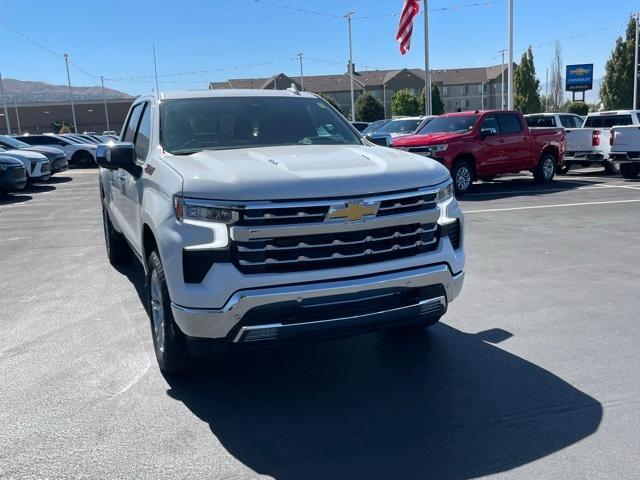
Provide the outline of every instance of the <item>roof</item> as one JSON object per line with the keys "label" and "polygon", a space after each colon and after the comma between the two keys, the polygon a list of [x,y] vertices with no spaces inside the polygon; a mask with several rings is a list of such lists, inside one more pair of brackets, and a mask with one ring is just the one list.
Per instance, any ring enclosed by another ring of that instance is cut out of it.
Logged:
{"label": "roof", "polygon": [[[499,78],[502,71],[502,63],[494,66],[435,70],[431,70],[432,82],[447,85],[478,84]],[[364,87],[381,86],[402,75],[419,77],[422,81],[424,77],[424,69],[408,69],[355,71],[354,76],[354,88],[360,90]],[[305,76],[304,81],[305,90],[317,92],[338,92],[350,90],[350,78],[347,72],[341,74]],[[300,76],[287,76],[281,73],[268,78],[256,78],[232,79],[222,82],[210,82],[210,89],[240,89],[261,88],[272,83],[272,79],[284,77],[299,82]]]}
{"label": "roof", "polygon": [[317,98],[313,93],[305,92],[301,92],[295,93],[289,90],[259,89],[226,89],[224,90],[210,90],[188,91],[178,91],[162,92],[160,95],[162,100],[177,99],[206,98],[227,97],[250,97],[254,96],[267,97],[295,97],[297,96],[311,98]]}

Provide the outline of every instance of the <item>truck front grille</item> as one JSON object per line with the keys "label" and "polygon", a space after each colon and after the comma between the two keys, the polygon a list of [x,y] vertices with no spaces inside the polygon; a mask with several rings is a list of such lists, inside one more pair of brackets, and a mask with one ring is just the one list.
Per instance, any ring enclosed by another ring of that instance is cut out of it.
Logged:
{"label": "truck front grille", "polygon": [[233,242],[233,259],[237,267],[244,273],[288,272],[305,270],[331,268],[363,264],[412,256],[438,248],[438,229],[435,223],[428,224],[412,224],[358,231],[327,234],[283,237],[264,240],[251,240],[243,242]]}

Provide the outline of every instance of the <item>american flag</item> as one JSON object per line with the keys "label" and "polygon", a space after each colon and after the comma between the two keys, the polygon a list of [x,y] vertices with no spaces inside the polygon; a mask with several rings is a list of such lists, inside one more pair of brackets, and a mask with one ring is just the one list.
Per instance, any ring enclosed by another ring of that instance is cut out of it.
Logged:
{"label": "american flag", "polygon": [[419,13],[420,6],[419,5],[419,0],[405,0],[404,6],[401,14],[396,38],[400,43],[400,51],[402,55],[406,54],[410,48],[414,17]]}

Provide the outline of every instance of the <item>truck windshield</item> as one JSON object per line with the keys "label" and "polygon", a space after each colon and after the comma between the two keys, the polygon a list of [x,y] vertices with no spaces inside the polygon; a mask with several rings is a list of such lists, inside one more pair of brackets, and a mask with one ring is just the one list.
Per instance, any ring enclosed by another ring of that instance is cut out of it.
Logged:
{"label": "truck windshield", "polygon": [[385,124],[379,129],[375,132],[376,134],[393,133],[413,133],[422,121],[421,119],[409,119],[405,120],[393,120]]}
{"label": "truck windshield", "polygon": [[445,133],[465,133],[471,131],[475,125],[478,119],[477,115],[457,115],[448,117],[443,116],[435,118],[425,125],[417,134]]}
{"label": "truck windshield", "polygon": [[608,115],[590,116],[586,118],[585,124],[585,128],[609,128],[617,126],[621,126],[630,125],[633,123],[632,119],[631,114],[621,114],[619,115]]}
{"label": "truck windshield", "polygon": [[322,99],[303,97],[233,97],[178,99],[165,100],[160,106],[160,140],[164,150],[174,154],[189,154],[204,150],[213,150],[293,145],[352,145],[361,144],[361,138],[354,132],[353,128]]}

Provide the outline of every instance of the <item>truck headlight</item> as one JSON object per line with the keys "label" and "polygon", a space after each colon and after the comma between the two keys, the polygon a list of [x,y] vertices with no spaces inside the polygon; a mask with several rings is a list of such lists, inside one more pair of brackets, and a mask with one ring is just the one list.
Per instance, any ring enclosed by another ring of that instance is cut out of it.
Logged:
{"label": "truck headlight", "polygon": [[235,223],[239,217],[238,212],[230,209],[210,206],[206,205],[202,200],[193,199],[177,196],[173,198],[176,216],[181,223],[188,221],[200,221],[220,223],[227,225]]}
{"label": "truck headlight", "polygon": [[439,204],[443,204],[445,203],[454,197],[454,189],[453,182],[450,180],[447,184],[438,190],[436,194],[436,202]]}
{"label": "truck headlight", "polygon": [[438,145],[433,145],[429,147],[432,152],[434,153],[443,152],[447,150],[448,146],[448,144],[436,144]]}

